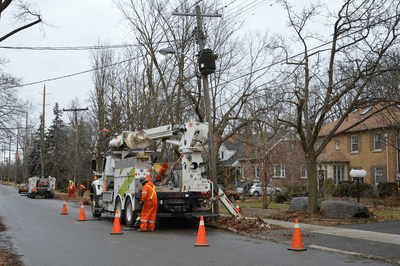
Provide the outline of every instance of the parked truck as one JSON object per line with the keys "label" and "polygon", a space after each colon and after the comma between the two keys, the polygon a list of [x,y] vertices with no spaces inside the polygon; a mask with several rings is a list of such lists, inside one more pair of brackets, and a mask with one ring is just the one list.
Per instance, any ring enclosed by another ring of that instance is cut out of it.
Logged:
{"label": "parked truck", "polygon": [[28,198],[34,198],[37,196],[41,196],[47,198],[54,198],[56,179],[55,177],[39,177],[35,176],[35,177],[28,178],[28,192],[27,194]]}
{"label": "parked truck", "polygon": [[[111,151],[106,155],[103,172],[98,174],[99,178],[93,182],[91,187],[92,213],[94,217],[100,217],[102,213],[114,214],[117,209],[122,223],[126,223],[129,227],[134,224],[140,211],[141,188],[139,180],[142,176],[149,179],[156,185],[158,204],[157,217],[184,217],[188,218],[215,217],[219,215],[212,212],[212,201],[220,198],[224,204],[229,204],[228,208],[235,216],[240,217],[240,215],[232,205],[229,200],[218,187],[213,185],[213,183],[207,175],[207,167],[202,156],[207,153],[208,133],[208,123],[188,122],[177,126],[169,125],[132,132],[124,132],[111,140],[109,144]],[[180,157],[174,162],[159,164],[155,164],[155,152],[147,149],[153,140],[158,141],[164,141],[172,147],[176,147]]]}

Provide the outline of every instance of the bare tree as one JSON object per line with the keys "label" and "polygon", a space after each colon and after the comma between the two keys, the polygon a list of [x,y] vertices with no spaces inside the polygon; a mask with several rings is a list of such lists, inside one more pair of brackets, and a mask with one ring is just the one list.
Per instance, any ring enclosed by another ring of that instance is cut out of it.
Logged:
{"label": "bare tree", "polygon": [[[316,26],[316,21],[325,19],[323,6],[312,4],[297,13],[296,7],[290,5],[288,0],[279,1],[287,11],[290,27],[294,30],[297,43],[302,48],[302,52],[293,56],[288,46],[282,45],[278,48],[286,54],[286,70],[279,87],[282,101],[286,104],[286,112],[279,115],[280,122],[295,128],[300,138],[307,160],[307,173],[309,185],[309,201],[308,212],[317,213],[317,199],[318,195],[316,159],[331,139],[337,135],[346,132],[351,128],[337,131],[349,114],[359,106],[374,102],[384,101],[386,99],[378,98],[373,99],[367,92],[372,80],[386,72],[390,72],[394,68],[380,64],[385,57],[392,51],[398,48],[399,22],[399,2],[382,0],[370,1],[345,0],[335,15],[330,17],[329,24],[324,30],[330,33],[329,37],[317,35],[309,31],[309,26]],[[322,141],[317,143],[317,139],[322,126],[331,119],[338,119],[338,123]],[[327,31],[328,26],[332,31]],[[292,42],[291,47],[296,47]]]}
{"label": "bare tree", "polygon": [[0,42],[1,42],[10,37],[16,34],[21,31],[22,31],[42,22],[42,20],[39,12],[33,9],[31,5],[25,1],[19,0],[5,0],[0,2],[0,19],[3,12],[11,10],[10,6],[11,8],[14,4],[16,11],[14,17],[16,27],[14,29],[0,37]]}
{"label": "bare tree", "polygon": [[[20,83],[20,79],[13,77],[5,72],[4,69],[5,60],[4,59],[0,61],[0,139],[5,138],[8,134],[12,134],[11,129],[16,127],[18,121],[25,117],[28,104],[23,102],[18,98],[16,89],[14,88]],[[1,15],[5,12],[14,12],[13,17],[13,25],[15,25],[14,29],[0,36],[0,42],[1,42],[22,31],[42,22],[39,12],[33,9],[30,4],[20,0],[12,1],[14,0],[5,0],[0,2],[0,19],[2,19]]]}

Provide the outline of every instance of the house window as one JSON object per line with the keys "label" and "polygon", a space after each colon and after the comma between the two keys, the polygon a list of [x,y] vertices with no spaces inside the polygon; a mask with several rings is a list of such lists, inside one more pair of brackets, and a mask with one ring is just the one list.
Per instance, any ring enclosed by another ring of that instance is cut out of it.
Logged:
{"label": "house window", "polygon": [[336,151],[340,150],[340,143],[341,142],[337,141],[335,143],[335,150],[338,150]]}
{"label": "house window", "polygon": [[224,158],[224,153],[225,152],[221,151],[221,160],[225,159]]}
{"label": "house window", "polygon": [[374,136],[374,150],[382,150],[383,146],[382,133],[375,133]]}
{"label": "house window", "polygon": [[376,183],[382,183],[383,181],[383,168],[379,166],[375,167],[375,177]]}
{"label": "house window", "polygon": [[354,135],[352,136],[351,137],[351,152],[358,152],[359,150],[359,137],[358,135]]}
{"label": "house window", "polygon": [[255,178],[258,179],[259,177],[259,167],[257,164],[255,167]]}
{"label": "house window", "polygon": [[301,179],[307,179],[307,166],[305,165],[301,165]]}
{"label": "house window", "polygon": [[285,178],[285,165],[281,164],[276,164],[278,165],[273,165],[274,175],[275,178]]}
{"label": "house window", "polygon": [[338,183],[345,180],[345,176],[344,165],[334,165],[333,169],[334,171],[334,180],[335,184],[339,184]]}

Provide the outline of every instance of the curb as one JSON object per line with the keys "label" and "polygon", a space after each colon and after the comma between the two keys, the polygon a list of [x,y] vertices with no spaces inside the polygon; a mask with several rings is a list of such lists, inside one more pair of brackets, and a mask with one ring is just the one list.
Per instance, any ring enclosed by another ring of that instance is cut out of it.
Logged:
{"label": "curb", "polygon": [[337,249],[329,248],[321,246],[313,245],[308,245],[307,247],[314,249],[338,253],[354,256],[362,257],[363,258],[377,260],[393,264],[393,263],[399,265],[400,265],[400,260],[396,259],[392,259],[381,256],[379,256],[367,254],[356,252],[346,251]]}

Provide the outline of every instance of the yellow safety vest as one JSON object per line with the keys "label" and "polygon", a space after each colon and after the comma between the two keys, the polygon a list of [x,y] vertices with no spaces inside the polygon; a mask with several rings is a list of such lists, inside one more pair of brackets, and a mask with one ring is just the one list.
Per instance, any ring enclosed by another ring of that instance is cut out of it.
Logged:
{"label": "yellow safety vest", "polygon": [[152,188],[149,184],[149,186],[153,191],[152,196],[151,194],[150,199],[152,199],[155,194],[156,196],[156,191],[155,186],[154,184]]}

